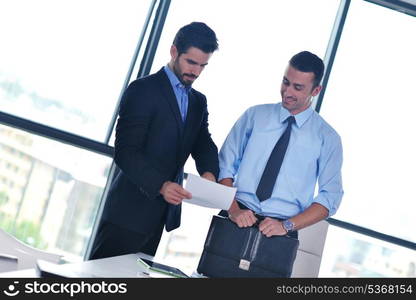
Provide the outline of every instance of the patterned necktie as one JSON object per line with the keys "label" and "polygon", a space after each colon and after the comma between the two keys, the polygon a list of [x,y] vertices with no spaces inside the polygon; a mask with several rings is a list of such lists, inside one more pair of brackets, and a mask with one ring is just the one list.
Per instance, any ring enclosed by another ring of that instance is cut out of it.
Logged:
{"label": "patterned necktie", "polygon": [[181,92],[180,95],[181,99],[180,100],[180,110],[183,123],[184,121],[185,123],[187,113],[188,103],[188,89],[184,86],[181,83],[180,88]]}
{"label": "patterned necktie", "polygon": [[295,121],[295,117],[291,116],[286,119],[288,124],[285,131],[279,139],[276,144],[269,158],[259,183],[256,192],[257,197],[261,201],[267,200],[271,197],[276,180],[282,164],[289,141],[292,125]]}

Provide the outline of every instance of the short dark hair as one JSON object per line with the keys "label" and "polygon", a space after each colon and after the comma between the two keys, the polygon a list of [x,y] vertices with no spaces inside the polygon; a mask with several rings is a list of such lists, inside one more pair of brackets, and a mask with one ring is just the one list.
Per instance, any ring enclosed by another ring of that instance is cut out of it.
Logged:
{"label": "short dark hair", "polygon": [[323,62],[321,58],[314,54],[308,51],[303,51],[298,53],[291,58],[289,62],[292,67],[302,72],[314,72],[314,79],[313,86],[314,88],[319,85],[323,75],[325,67]]}
{"label": "short dark hair", "polygon": [[179,55],[186,52],[191,47],[195,47],[201,50],[206,53],[212,53],[218,49],[218,43],[216,35],[214,31],[204,23],[200,22],[193,22],[189,24],[184,26],[179,30],[175,36],[173,43],[176,47]]}

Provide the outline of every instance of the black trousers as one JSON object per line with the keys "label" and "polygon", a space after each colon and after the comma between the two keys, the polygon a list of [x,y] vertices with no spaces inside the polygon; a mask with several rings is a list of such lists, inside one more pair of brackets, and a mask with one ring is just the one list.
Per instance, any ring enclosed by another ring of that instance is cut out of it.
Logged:
{"label": "black trousers", "polygon": [[[287,235],[293,238],[298,239],[298,232],[296,231],[291,231],[293,232],[289,232]],[[225,210],[221,210],[218,215],[226,217],[228,217],[228,212]],[[238,204],[240,209],[250,209],[247,207],[243,204],[237,201],[237,205]],[[265,217],[266,216],[262,216],[255,214],[256,218],[261,222]],[[270,218],[276,219],[280,221],[283,221],[283,219],[281,219],[272,217]]]}
{"label": "black trousers", "polygon": [[153,256],[155,255],[162,235],[164,226],[163,224],[155,231],[148,234],[144,234],[129,230],[112,223],[103,221],[99,226],[89,259],[96,259],[134,253],[141,252]]}

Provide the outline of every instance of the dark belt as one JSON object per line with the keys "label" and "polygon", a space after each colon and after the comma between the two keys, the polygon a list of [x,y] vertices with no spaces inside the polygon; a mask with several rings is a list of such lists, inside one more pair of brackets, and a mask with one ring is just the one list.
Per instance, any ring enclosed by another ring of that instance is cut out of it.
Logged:
{"label": "dark belt", "polygon": [[[298,231],[295,230],[287,233],[287,236],[297,239],[298,239]],[[267,217],[268,216],[266,216],[255,214],[255,216],[257,219],[257,221],[255,225],[257,225]],[[221,210],[219,214],[220,215],[226,217],[228,217],[229,216],[227,211],[225,210]],[[243,204],[237,201],[238,206],[239,204],[240,209],[246,209],[251,210]],[[284,219],[274,217],[270,217],[270,218],[275,219],[281,222],[282,221],[286,220]]]}

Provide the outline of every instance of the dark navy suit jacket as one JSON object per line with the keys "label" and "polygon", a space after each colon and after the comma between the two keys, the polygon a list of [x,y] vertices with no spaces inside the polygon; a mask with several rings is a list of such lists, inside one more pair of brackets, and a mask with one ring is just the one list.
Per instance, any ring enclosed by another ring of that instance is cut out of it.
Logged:
{"label": "dark navy suit jacket", "polygon": [[115,152],[114,159],[118,169],[110,188],[102,219],[127,229],[146,234],[157,229],[163,222],[167,231],[177,228],[180,224],[180,206],[175,206],[167,203],[159,193],[164,181],[177,181],[181,176],[184,165],[190,154],[194,158],[198,172],[201,174],[207,171],[212,172],[217,178],[219,173],[218,150],[211,137],[208,128],[208,115],[206,97],[194,89],[190,90],[187,116],[185,123],[182,121],[179,109],[172,86],[163,68],[156,73],[134,81],[129,85],[122,97],[116,129]]}

